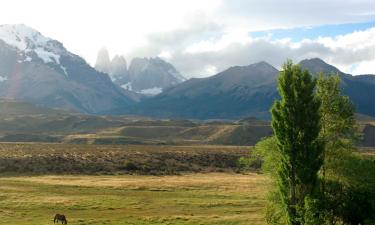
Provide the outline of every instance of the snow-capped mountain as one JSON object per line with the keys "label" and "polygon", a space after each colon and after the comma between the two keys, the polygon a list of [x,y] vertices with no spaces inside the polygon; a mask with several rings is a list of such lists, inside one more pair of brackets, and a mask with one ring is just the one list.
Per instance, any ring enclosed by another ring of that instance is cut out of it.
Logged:
{"label": "snow-capped mountain", "polygon": [[66,69],[60,63],[60,55],[63,53],[67,53],[66,49],[58,42],[49,38],[45,37],[35,30],[22,24],[16,25],[0,25],[0,39],[10,46],[16,48],[18,52],[18,56],[17,61],[19,63],[25,62],[29,62],[33,60],[41,60],[45,63],[52,63],[56,65],[59,65],[61,70],[67,75]]}
{"label": "snow-capped mountain", "polygon": [[84,59],[66,50],[60,42],[44,36],[39,32],[25,25],[20,24],[16,25],[0,25],[0,97],[20,99],[43,105],[55,107],[64,107],[73,109],[78,111],[92,113],[98,113],[131,104],[135,99],[134,95],[113,84],[107,74],[98,72],[87,64]]}
{"label": "snow-capped mountain", "polygon": [[107,49],[101,49],[98,54],[95,68],[99,71],[109,74],[114,83],[118,84],[124,89],[146,95],[157,95],[167,88],[174,86],[186,80],[171,64],[166,62],[160,58],[134,58],[131,63],[128,69],[124,56],[115,56],[111,61]]}

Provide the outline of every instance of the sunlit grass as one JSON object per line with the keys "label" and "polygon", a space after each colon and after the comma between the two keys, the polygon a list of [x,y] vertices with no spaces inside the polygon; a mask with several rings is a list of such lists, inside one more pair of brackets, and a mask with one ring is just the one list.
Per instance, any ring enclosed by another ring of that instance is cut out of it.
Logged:
{"label": "sunlit grass", "polygon": [[54,213],[61,213],[66,215],[70,224],[109,224],[113,225],[120,224],[263,224],[263,213],[265,202],[266,185],[267,181],[264,176],[256,174],[207,173],[205,174],[193,174],[170,176],[134,176],[130,175],[112,176],[45,176],[23,177],[6,177],[0,178],[0,224],[28,224],[51,224]]}

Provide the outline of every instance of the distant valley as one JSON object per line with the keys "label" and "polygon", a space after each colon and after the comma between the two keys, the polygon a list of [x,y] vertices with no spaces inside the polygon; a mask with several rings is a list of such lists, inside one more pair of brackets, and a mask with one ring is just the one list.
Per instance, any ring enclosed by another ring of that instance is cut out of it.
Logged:
{"label": "distant valley", "polygon": [[[249,118],[238,120],[200,120],[166,119],[154,119],[149,117],[135,116],[105,116],[81,114],[66,110],[48,108],[34,105],[29,103],[5,100],[0,101],[0,142],[48,142],[74,144],[104,144],[108,145],[117,144],[150,145],[220,145],[243,146],[253,146],[260,140],[265,137],[272,135],[272,130],[270,126],[270,122],[259,120],[255,118]],[[364,147],[375,147],[375,118],[359,114],[357,114],[357,119],[359,126],[358,131],[363,135],[358,145]]]}

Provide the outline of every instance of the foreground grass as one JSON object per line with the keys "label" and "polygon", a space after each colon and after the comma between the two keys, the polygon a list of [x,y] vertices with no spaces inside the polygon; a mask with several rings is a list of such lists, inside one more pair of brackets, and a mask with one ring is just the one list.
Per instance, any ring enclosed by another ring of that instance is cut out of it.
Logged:
{"label": "foreground grass", "polygon": [[62,213],[66,215],[70,224],[106,224],[110,225],[125,224],[263,224],[263,210],[265,202],[266,180],[264,176],[256,174],[207,173],[205,174],[192,174],[177,176],[134,176],[130,175],[112,176],[58,176],[4,177],[0,178],[0,224],[15,225],[28,224],[36,224],[40,225],[52,223],[52,218],[55,213]]}

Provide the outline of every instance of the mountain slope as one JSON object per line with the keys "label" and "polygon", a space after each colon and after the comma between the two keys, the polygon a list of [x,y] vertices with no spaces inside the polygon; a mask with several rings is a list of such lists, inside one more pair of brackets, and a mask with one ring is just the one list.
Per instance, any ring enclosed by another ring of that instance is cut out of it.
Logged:
{"label": "mountain slope", "polygon": [[161,94],[149,99],[146,99],[136,106],[134,113],[164,117],[175,117],[204,119],[237,118],[245,117],[250,115],[262,118],[268,118],[268,111],[269,107],[277,96],[275,79],[278,73],[277,69],[264,62],[259,63],[246,66],[238,66],[229,68],[229,69],[209,78],[191,79],[174,87],[168,89]]}
{"label": "mountain slope", "polygon": [[[146,99],[137,105],[130,113],[163,117],[206,119],[234,119],[248,116],[252,116],[263,119],[270,119],[270,115],[269,110],[275,100],[279,97],[276,86],[276,78],[278,71],[270,65],[264,62],[241,67],[240,66],[232,67],[212,77],[197,79],[191,79],[174,87],[168,89],[164,92],[152,98]],[[365,75],[353,76],[342,72],[333,66],[326,63],[320,59],[315,58],[301,61],[300,64],[303,69],[308,69],[311,73],[317,75],[320,71],[329,74],[339,74],[342,80],[343,93],[349,96],[354,103],[358,113],[375,116],[375,104],[372,103],[375,96],[375,75]]]}
{"label": "mountain slope", "polygon": [[112,83],[108,75],[98,72],[87,64],[82,58],[67,51],[61,43],[55,40],[45,37],[35,30],[24,25],[0,25],[0,97],[23,100],[51,107],[59,107],[73,109],[77,111],[89,113],[99,113],[103,111],[108,111],[120,107],[125,107],[131,104],[136,100],[136,96],[131,93],[125,91]]}
{"label": "mountain slope", "polygon": [[336,68],[326,63],[322,60],[317,58],[312,59],[300,61],[301,68],[307,69],[314,74],[318,74],[319,72],[323,72],[327,74],[337,74],[341,77],[343,94],[349,96],[351,100],[354,104],[358,113],[367,114],[365,115],[375,116],[375,106],[374,102],[375,96],[375,75],[361,75],[353,76],[349,74],[346,74],[340,71]]}

